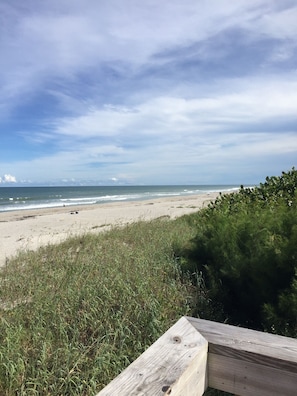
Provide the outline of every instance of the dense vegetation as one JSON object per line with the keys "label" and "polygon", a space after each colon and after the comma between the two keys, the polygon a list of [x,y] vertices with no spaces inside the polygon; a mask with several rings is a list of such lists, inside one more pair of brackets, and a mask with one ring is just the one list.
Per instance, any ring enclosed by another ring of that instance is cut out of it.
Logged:
{"label": "dense vegetation", "polygon": [[0,395],[94,395],[159,337],[165,331],[183,315],[191,313],[191,285],[189,279],[181,275],[180,269],[174,256],[173,245],[178,241],[186,241],[194,235],[185,221],[174,223],[165,218],[152,222],[139,222],[122,229],[115,229],[110,232],[70,239],[61,245],[44,247],[38,251],[20,255],[0,272]]}
{"label": "dense vegetation", "polygon": [[[297,336],[297,171],[293,168],[289,173],[283,172],[280,177],[267,177],[265,182],[254,189],[241,187],[239,192],[221,196],[206,209],[188,217],[196,231],[196,235],[183,252],[186,257],[183,266],[200,279],[204,279],[209,298],[212,302],[213,310],[208,309],[204,314],[213,318],[214,314],[217,318],[247,327],[270,331],[285,335]],[[197,306],[197,313],[201,312],[201,307]]]}
{"label": "dense vegetation", "polygon": [[198,315],[204,319],[218,320],[296,337],[297,330],[297,173],[294,168],[278,177],[269,177],[257,188],[241,188],[239,192],[221,196],[202,211],[171,221],[166,217],[150,222],[140,222],[105,233],[72,238],[58,246],[47,246],[35,252],[22,253],[0,271],[0,395],[91,395],[96,393],[142,352],[182,315]]}

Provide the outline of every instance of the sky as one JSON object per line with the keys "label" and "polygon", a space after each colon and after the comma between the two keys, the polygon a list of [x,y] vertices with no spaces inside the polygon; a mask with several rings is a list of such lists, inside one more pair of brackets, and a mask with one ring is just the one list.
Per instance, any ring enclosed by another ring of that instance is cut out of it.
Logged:
{"label": "sky", "polygon": [[296,0],[81,0],[0,0],[0,186],[67,185],[91,185],[218,184],[255,184],[265,181],[265,177],[277,175],[296,166],[297,152],[297,6]]}

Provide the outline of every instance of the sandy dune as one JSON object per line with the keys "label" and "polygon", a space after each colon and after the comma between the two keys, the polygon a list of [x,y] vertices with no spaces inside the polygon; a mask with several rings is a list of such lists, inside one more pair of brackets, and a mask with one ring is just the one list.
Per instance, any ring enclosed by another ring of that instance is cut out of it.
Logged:
{"label": "sandy dune", "polygon": [[4,265],[8,259],[22,250],[33,250],[43,245],[59,243],[70,236],[88,232],[99,232],[107,229],[113,226],[122,225],[140,220],[149,220],[163,216],[169,216],[173,218],[196,211],[215,199],[218,194],[215,193],[211,194],[205,194],[183,197],[173,197],[157,199],[153,199],[148,201],[135,201],[115,203],[100,205],[73,207],[65,207],[50,209],[17,211],[0,213],[0,266]]}

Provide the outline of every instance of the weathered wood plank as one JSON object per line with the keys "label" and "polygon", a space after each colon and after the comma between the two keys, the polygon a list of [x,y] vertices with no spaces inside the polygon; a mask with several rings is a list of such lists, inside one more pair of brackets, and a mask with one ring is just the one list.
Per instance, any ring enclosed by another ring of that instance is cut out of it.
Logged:
{"label": "weathered wood plank", "polygon": [[296,373],[288,372],[265,366],[261,364],[240,361],[236,358],[227,357],[210,353],[208,354],[209,384],[210,387],[242,396],[256,396],[254,395],[269,396],[275,395],[282,396],[288,395],[292,396],[297,394],[297,380]]}
{"label": "weathered wood plank", "polygon": [[233,326],[192,318],[188,318],[189,322],[207,339],[209,346],[208,369],[208,381],[210,387],[243,396],[256,395],[274,395],[291,396],[297,393],[297,340],[290,338]]}
{"label": "weathered wood plank", "polygon": [[202,395],[207,387],[207,378],[206,374],[208,345],[206,341],[189,322],[184,316],[165,333],[149,348],[125,370],[101,391],[97,396],[113,396],[117,395],[126,396],[159,396],[163,395],[178,396],[197,396]]}
{"label": "weathered wood plank", "polygon": [[256,352],[262,355],[282,359],[293,363],[297,363],[297,339],[281,336],[249,329],[205,320],[191,317],[187,317],[190,323],[208,340],[210,344],[228,346],[232,347],[236,346],[237,350]]}

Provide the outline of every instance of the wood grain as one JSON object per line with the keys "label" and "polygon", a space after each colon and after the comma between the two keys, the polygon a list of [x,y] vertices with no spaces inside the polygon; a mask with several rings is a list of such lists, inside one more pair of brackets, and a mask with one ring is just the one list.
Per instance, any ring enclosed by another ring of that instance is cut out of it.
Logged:
{"label": "wood grain", "polygon": [[163,395],[178,396],[193,395],[197,396],[202,395],[207,387],[206,377],[207,355],[208,347],[207,342],[197,331],[185,317],[183,317],[165,333],[149,348],[125,370],[100,392],[96,396],[135,396],[154,395],[159,396]]}

